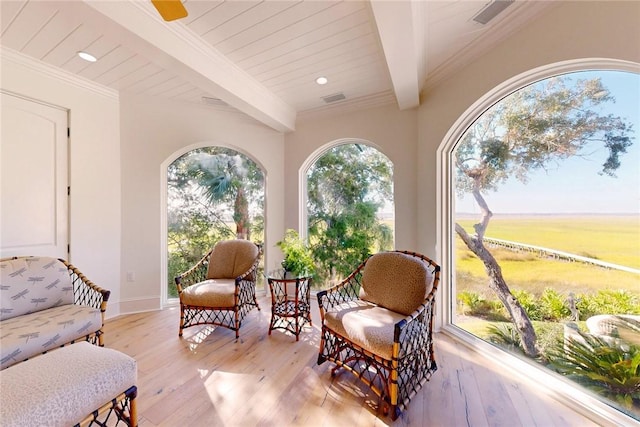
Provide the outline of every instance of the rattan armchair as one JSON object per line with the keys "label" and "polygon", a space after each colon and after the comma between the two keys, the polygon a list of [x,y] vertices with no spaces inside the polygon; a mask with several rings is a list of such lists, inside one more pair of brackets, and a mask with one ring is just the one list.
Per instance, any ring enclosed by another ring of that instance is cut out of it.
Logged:
{"label": "rattan armchair", "polygon": [[332,369],[332,376],[342,367],[357,376],[383,401],[383,413],[388,414],[390,408],[392,419],[396,419],[437,368],[434,355],[432,334],[435,294],[439,281],[440,267],[427,257],[413,252],[401,251],[391,251],[374,254],[366,260],[340,284],[317,294],[322,323],[322,328],[318,364],[330,361],[337,365]]}
{"label": "rattan armchair", "polygon": [[242,320],[254,307],[260,310],[255,293],[258,264],[262,252],[261,247],[249,241],[239,239],[221,241],[194,266],[186,272],[175,278],[180,301],[180,319],[179,336],[182,336],[185,328],[196,325],[209,324],[225,327],[233,330],[238,338]]}

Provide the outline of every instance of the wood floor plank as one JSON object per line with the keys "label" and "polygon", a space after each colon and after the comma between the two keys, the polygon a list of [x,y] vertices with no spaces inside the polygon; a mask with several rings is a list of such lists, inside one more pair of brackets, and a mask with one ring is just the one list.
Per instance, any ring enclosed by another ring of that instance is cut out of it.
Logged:
{"label": "wood floor plank", "polygon": [[439,347],[445,353],[446,357],[443,361],[444,365],[442,369],[454,371],[456,375],[452,375],[455,386],[451,389],[453,390],[454,406],[457,410],[454,414],[456,417],[456,425],[464,426],[471,425],[471,420],[475,421],[473,425],[480,427],[489,426],[489,422],[486,416],[482,400],[474,396],[480,396],[482,392],[481,387],[476,378],[469,370],[469,366],[479,362],[477,357],[471,359],[467,348],[456,342],[442,340]]}
{"label": "wood floor plank", "polygon": [[543,396],[517,379],[507,376],[491,363],[448,337],[435,334],[435,344],[438,369],[412,401],[398,420],[392,421],[381,413],[379,398],[347,371],[339,371],[335,377],[331,376],[332,363],[316,364],[320,336],[320,321],[316,301],[312,313],[313,326],[306,327],[297,343],[293,335],[276,330],[269,337],[270,303],[267,295],[258,298],[262,311],[252,310],[244,320],[237,341],[234,332],[224,328],[205,326],[187,327],[182,338],[178,337],[179,308],[174,307],[152,312],[127,315],[107,320],[105,327],[105,346],[119,350],[135,358],[138,364],[138,401],[139,423],[141,427],[178,426],[364,426],[369,427],[404,426],[510,426],[593,426],[592,422],[562,405]]}

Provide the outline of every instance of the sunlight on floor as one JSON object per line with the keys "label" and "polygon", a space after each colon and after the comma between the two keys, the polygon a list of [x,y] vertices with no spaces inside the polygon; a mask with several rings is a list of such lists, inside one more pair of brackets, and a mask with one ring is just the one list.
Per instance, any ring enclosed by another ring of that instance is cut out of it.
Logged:
{"label": "sunlight on floor", "polygon": [[211,326],[205,326],[196,333],[188,337],[185,337],[185,341],[189,342],[189,351],[195,352],[200,344],[205,341],[210,334],[214,332],[215,327]]}

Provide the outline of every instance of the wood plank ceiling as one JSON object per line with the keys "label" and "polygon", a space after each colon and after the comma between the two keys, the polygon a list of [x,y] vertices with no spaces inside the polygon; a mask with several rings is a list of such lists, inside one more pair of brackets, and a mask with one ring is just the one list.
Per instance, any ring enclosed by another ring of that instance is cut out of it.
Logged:
{"label": "wood plank ceiling", "polygon": [[[321,1],[265,0],[184,0],[189,16],[179,21],[163,22],[147,0],[89,1],[1,0],[0,42],[3,54],[24,55],[117,91],[202,103],[204,97],[216,108],[235,108],[278,130],[286,132],[294,129],[297,115],[339,111],[395,103],[402,109],[417,107],[421,91],[485,52],[520,26],[547,10],[550,2],[516,1],[489,24],[483,25],[471,20],[486,4],[482,1],[405,1],[325,0]],[[77,57],[77,51],[88,51],[99,59],[94,64]],[[324,98],[344,94],[344,99],[328,104]],[[314,82],[318,76],[326,76],[329,82],[321,87]]]}

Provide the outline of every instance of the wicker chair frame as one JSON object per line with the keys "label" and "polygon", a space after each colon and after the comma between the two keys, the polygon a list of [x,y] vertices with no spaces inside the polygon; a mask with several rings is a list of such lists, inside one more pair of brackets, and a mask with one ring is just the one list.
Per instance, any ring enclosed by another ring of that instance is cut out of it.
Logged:
{"label": "wicker chair frame", "polygon": [[392,358],[388,359],[372,353],[327,327],[324,318],[327,311],[340,304],[359,299],[363,270],[369,258],[363,262],[343,281],[330,289],[319,292],[317,296],[322,322],[321,342],[317,361],[318,365],[330,360],[336,365],[331,372],[333,377],[341,367],[352,373],[371,389],[383,402],[383,413],[388,414],[391,410],[391,417],[394,421],[408,405],[411,400],[437,369],[434,353],[432,333],[436,291],[439,283],[440,267],[435,262],[423,255],[408,251],[393,251],[413,256],[424,261],[433,275],[433,287],[421,305],[413,312],[395,325]]}
{"label": "wicker chair frame", "polygon": [[183,337],[183,330],[188,327],[206,324],[221,326],[235,331],[236,338],[239,338],[239,332],[243,318],[254,308],[260,310],[255,293],[257,276],[260,258],[263,250],[259,244],[258,249],[258,255],[250,269],[235,279],[234,307],[207,307],[184,304],[182,298],[182,291],[188,287],[206,280],[209,262],[213,249],[208,252],[199,262],[186,272],[176,277],[175,281],[180,299],[180,319],[179,336]]}
{"label": "wicker chair frame", "polygon": [[[101,347],[104,347],[104,329],[105,314],[108,300],[110,295],[110,291],[101,288],[91,281],[73,265],[63,259],[59,259],[68,269],[73,287],[74,297],[74,303],[77,305],[84,305],[101,310],[102,324],[100,329],[94,333],[87,335],[84,340]],[[80,340],[76,340],[69,343],[70,344]]]}
{"label": "wicker chair frame", "polygon": [[137,416],[137,386],[131,386],[131,387],[87,416],[87,417],[73,427],[79,427],[98,426],[102,427],[107,426],[117,426],[121,422],[130,427],[138,427]]}

